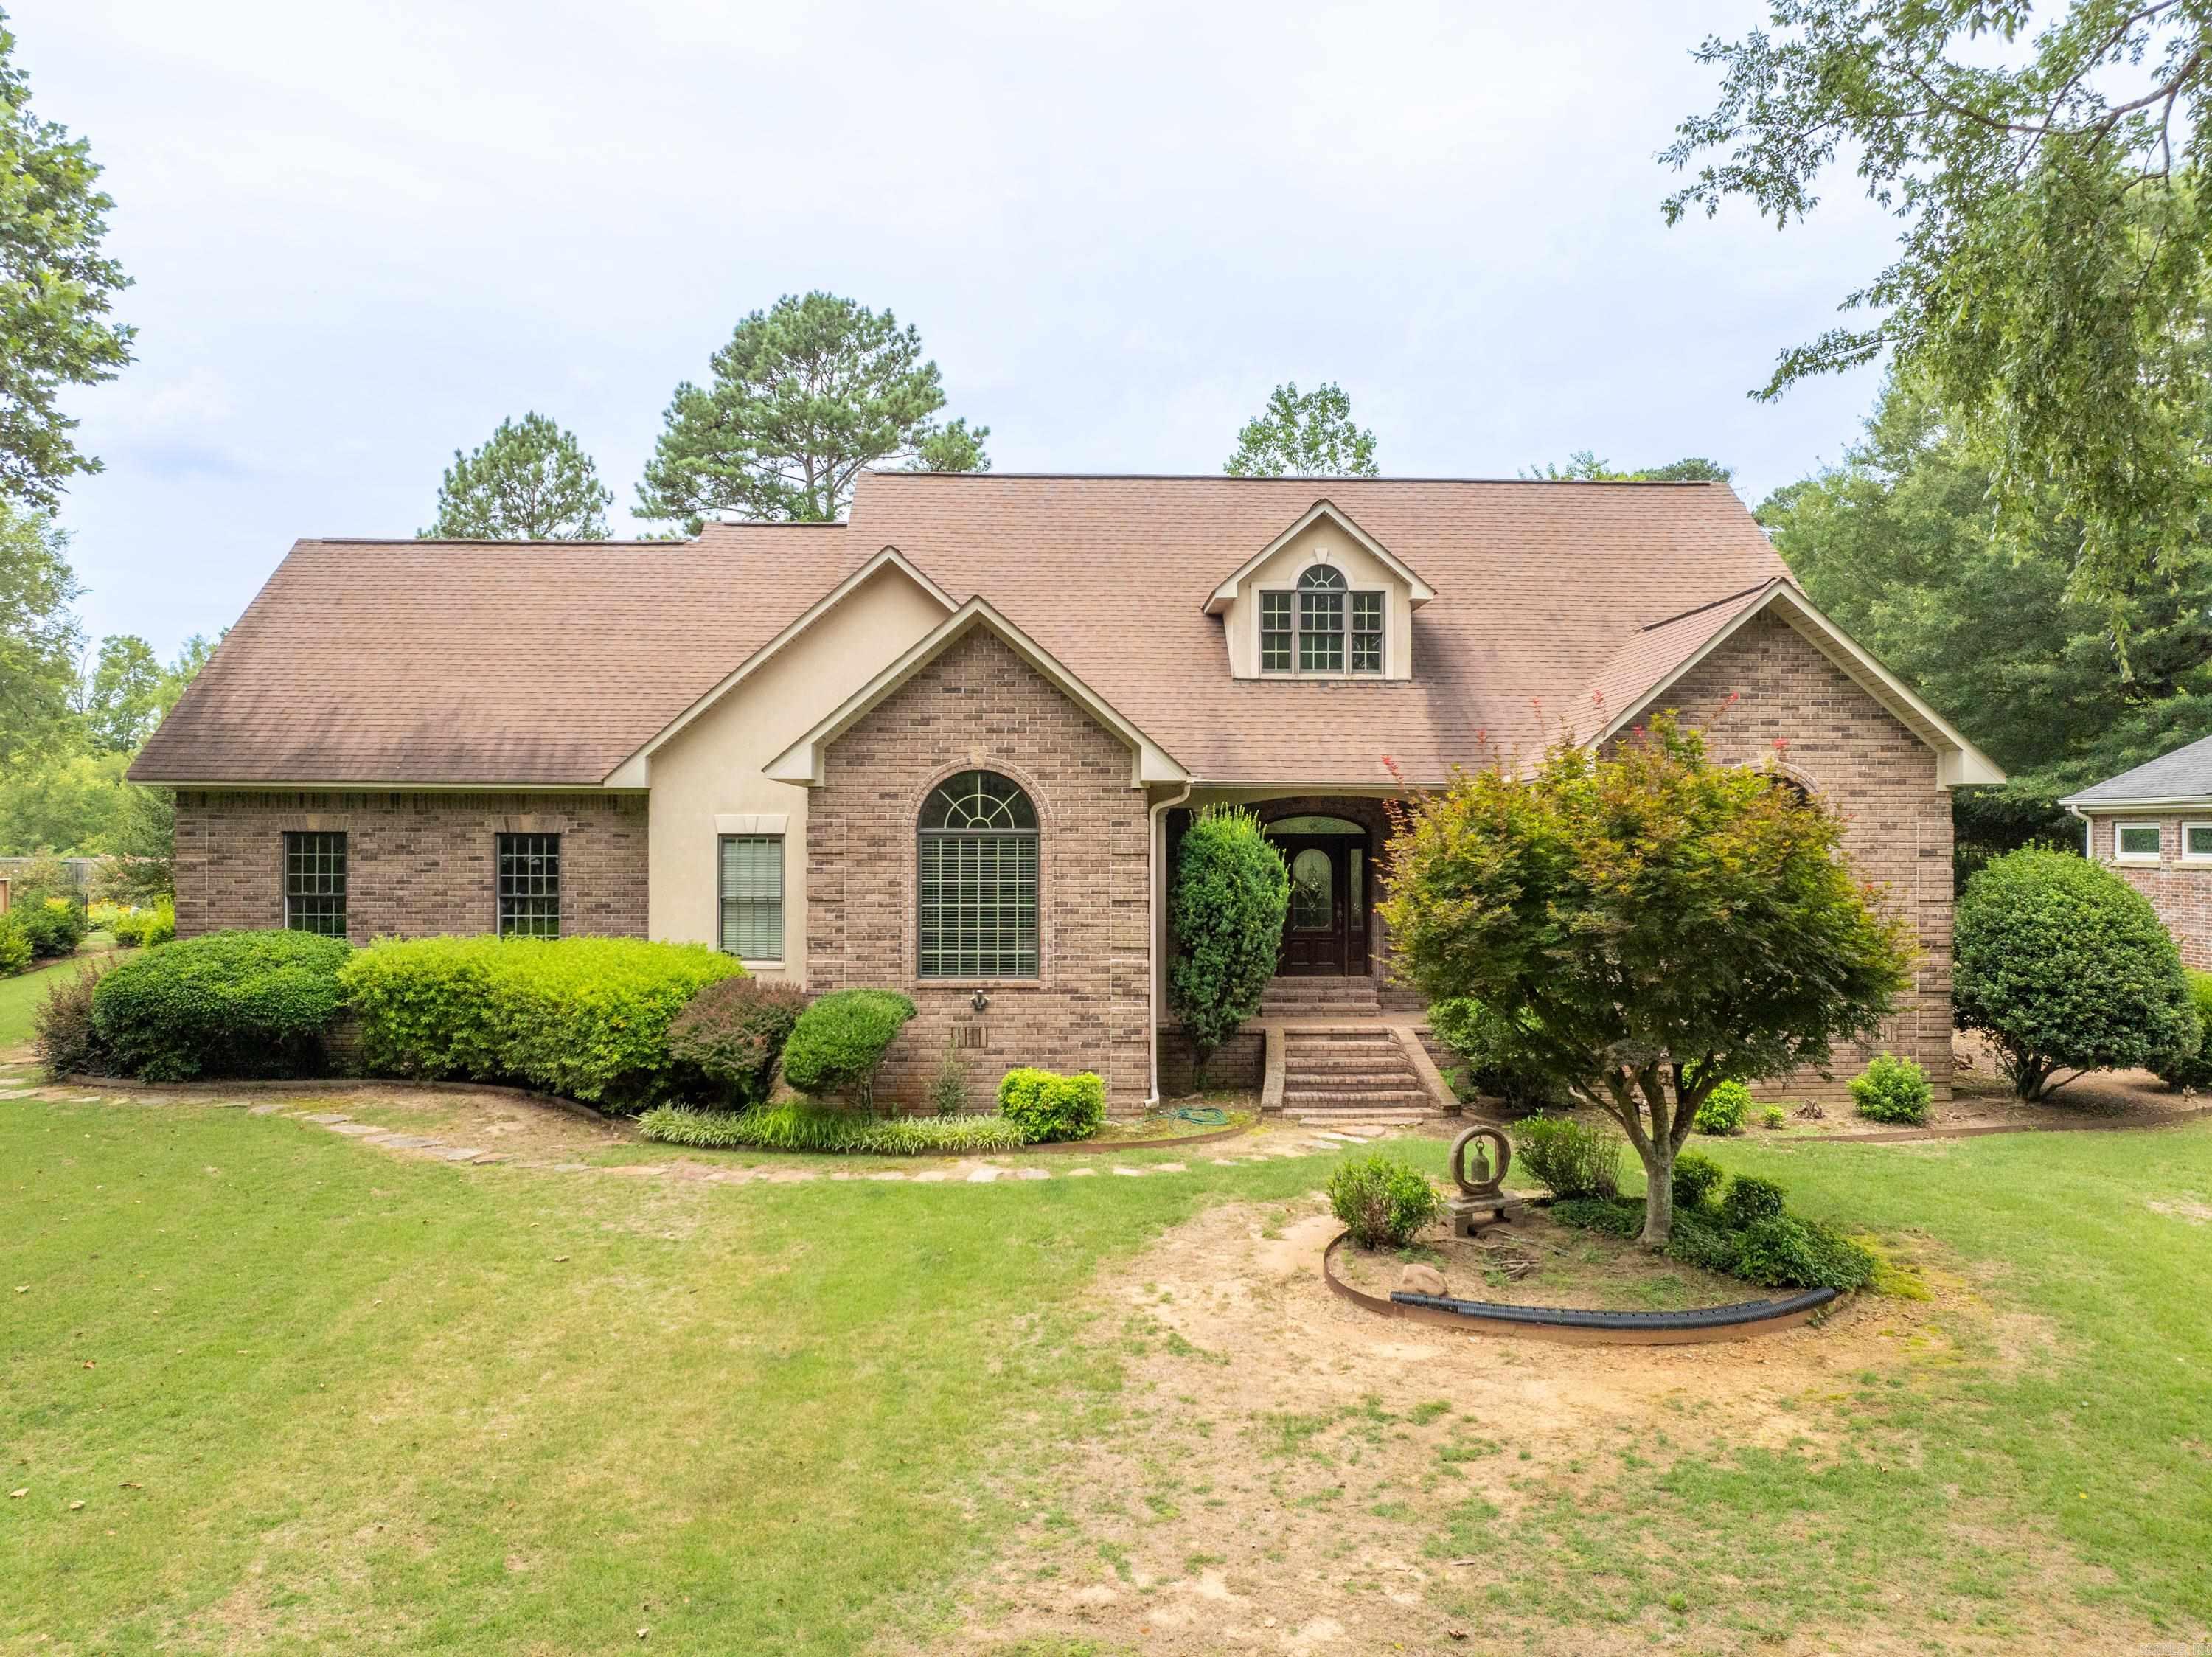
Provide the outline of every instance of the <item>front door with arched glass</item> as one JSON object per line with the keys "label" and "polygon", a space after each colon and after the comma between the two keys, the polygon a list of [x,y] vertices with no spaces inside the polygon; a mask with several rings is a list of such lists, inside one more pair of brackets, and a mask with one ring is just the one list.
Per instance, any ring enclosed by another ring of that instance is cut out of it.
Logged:
{"label": "front door with arched glass", "polygon": [[1285,859],[1290,875],[1290,894],[1279,971],[1285,975],[1363,975],[1368,972],[1366,926],[1366,838],[1358,825],[1339,819],[1298,819],[1270,827],[1269,833]]}

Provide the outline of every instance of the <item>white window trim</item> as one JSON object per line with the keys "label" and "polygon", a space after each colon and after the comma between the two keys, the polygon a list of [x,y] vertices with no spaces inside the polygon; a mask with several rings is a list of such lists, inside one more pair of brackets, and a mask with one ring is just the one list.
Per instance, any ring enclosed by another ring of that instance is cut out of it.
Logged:
{"label": "white window trim", "polygon": [[2198,819],[2184,819],[2180,825],[2179,858],[2182,862],[2198,865],[2212,864],[2212,852],[2192,854],[2189,848],[2189,838],[2191,831],[2195,828],[2212,829],[2212,820]]}
{"label": "white window trim", "polygon": [[[2152,865],[2162,862],[2163,846],[2162,824],[2159,822],[2144,823],[2141,820],[2116,819],[2113,825],[2112,852],[2114,862],[2140,865]],[[2149,853],[2129,852],[2123,849],[2122,836],[2124,829],[2152,827],[2158,832],[2160,844],[2158,849]]]}
{"label": "white window trim", "polygon": [[[1344,587],[1346,626],[1343,632],[1346,667],[1334,670],[1304,670],[1299,666],[1300,582],[1310,569],[1331,561],[1317,558],[1300,570],[1289,586],[1253,589],[1251,649],[1253,677],[1273,680],[1293,679],[1377,680],[1391,677],[1392,636],[1389,587],[1361,588]],[[1376,668],[1355,670],[1351,667],[1352,629],[1351,624],[1352,595],[1375,594],[1381,597],[1381,661]],[[1267,594],[1286,594],[1291,601],[1291,666],[1286,669],[1269,669],[1264,666],[1264,600]]]}
{"label": "white window trim", "polygon": [[785,871],[779,896],[779,954],[774,958],[733,957],[746,969],[782,971],[787,964],[792,911],[789,899],[787,814],[717,815],[717,832],[714,840],[715,899],[714,919],[715,947],[720,949],[726,893],[722,889],[721,841],[726,838],[773,838],[779,842],[779,861]]}

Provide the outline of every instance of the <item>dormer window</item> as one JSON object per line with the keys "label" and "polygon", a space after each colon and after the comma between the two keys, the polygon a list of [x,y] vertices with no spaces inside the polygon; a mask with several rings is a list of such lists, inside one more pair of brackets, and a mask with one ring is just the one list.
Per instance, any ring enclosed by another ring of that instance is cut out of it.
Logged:
{"label": "dormer window", "polygon": [[1380,674],[1383,671],[1385,595],[1382,590],[1350,591],[1343,572],[1330,564],[1316,563],[1303,572],[1295,590],[1262,590],[1260,594],[1260,664],[1262,673],[1292,673],[1303,675]]}

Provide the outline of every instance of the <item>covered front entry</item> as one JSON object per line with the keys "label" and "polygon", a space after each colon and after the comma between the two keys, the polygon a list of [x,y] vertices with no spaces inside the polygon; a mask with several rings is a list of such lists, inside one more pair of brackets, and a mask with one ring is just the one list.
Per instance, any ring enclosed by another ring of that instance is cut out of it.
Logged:
{"label": "covered front entry", "polygon": [[1367,831],[1358,824],[1340,818],[1305,815],[1282,819],[1267,825],[1267,832],[1280,850],[1291,874],[1290,893],[1279,973],[1285,976],[1365,976],[1370,972],[1368,930],[1369,849]]}

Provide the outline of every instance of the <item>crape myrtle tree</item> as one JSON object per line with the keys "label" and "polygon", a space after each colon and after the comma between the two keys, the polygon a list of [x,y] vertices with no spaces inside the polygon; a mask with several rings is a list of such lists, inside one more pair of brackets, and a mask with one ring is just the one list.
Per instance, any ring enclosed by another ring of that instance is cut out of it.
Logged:
{"label": "crape myrtle tree", "polygon": [[1563,736],[1524,777],[1498,760],[1398,807],[1382,905],[1399,974],[1433,1000],[1465,996],[1518,1014],[1499,1022],[1507,1058],[1540,1071],[1611,1115],[1637,1150],[1647,1178],[1644,1244],[1659,1248],[1671,1234],[1673,1166],[1701,1104],[1723,1081],[1765,1078],[1830,1062],[1834,1044],[1871,1033],[1907,985],[1911,949],[1903,923],[1879,913],[1840,856],[1841,821],[1767,769],[1719,765],[1669,712],[1602,753]]}
{"label": "crape myrtle tree", "polygon": [[918,331],[844,298],[817,291],[781,298],[771,309],[746,315],[713,359],[708,385],[679,384],[637,493],[635,511],[642,519],[683,521],[694,534],[708,515],[728,509],[763,521],[829,522],[846,515],[861,470],[888,461],[921,471],[970,472],[990,469],[982,443],[990,429],[936,417],[947,403],[937,363],[924,357]]}
{"label": "crape myrtle tree", "polygon": [[1289,898],[1289,876],[1282,856],[1247,809],[1215,806],[1200,810],[1180,844],[1170,913],[1178,950],[1170,972],[1170,1004],[1189,1034],[1200,1067],[1257,1009],[1277,962]]}

